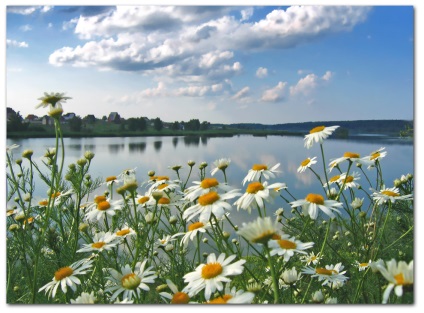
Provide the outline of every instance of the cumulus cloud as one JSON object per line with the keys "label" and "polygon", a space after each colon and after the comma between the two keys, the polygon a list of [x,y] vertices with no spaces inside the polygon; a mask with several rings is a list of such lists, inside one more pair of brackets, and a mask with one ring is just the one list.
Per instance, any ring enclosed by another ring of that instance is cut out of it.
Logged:
{"label": "cumulus cloud", "polygon": [[7,39],[6,42],[7,47],[11,47],[26,48],[29,46],[28,43],[24,42],[20,42],[15,40]]}
{"label": "cumulus cloud", "polygon": [[253,8],[249,8],[241,10],[240,15],[241,13],[241,17],[240,21],[244,21],[249,20],[251,16],[252,16],[254,11]]}
{"label": "cumulus cloud", "polygon": [[259,67],[256,72],[256,76],[259,78],[263,78],[267,76],[268,74],[268,70],[267,68]]}
{"label": "cumulus cloud", "polygon": [[261,98],[261,101],[268,102],[277,102],[281,101],[285,99],[286,90],[287,82],[281,82],[281,81],[274,87],[264,91]]}
{"label": "cumulus cloud", "polygon": [[231,99],[236,100],[240,100],[244,98],[249,94],[250,88],[247,86],[244,87],[240,90],[233,96],[232,97]]}
{"label": "cumulus cloud", "polygon": [[206,85],[200,86],[193,85],[185,87],[181,87],[176,90],[175,95],[178,96],[199,97],[205,96],[207,94],[212,93],[216,93],[222,90],[223,88],[222,84],[215,84],[210,86]]}
{"label": "cumulus cloud", "polygon": [[30,15],[38,11],[42,13],[45,13],[51,10],[52,8],[52,6],[8,6],[7,9],[7,13],[10,13],[22,15]]}
{"label": "cumulus cloud", "polygon": [[144,98],[148,98],[162,96],[166,96],[167,94],[166,88],[164,83],[163,82],[159,82],[156,88],[150,88],[143,90],[144,91],[140,92],[140,96]]}
{"label": "cumulus cloud", "polygon": [[[84,45],[59,49],[53,52],[50,57],[51,64],[55,65],[94,66],[119,70],[142,71],[167,68],[167,66],[194,61],[203,66],[213,63],[213,57],[224,60],[224,56],[232,56],[233,51],[252,52],[267,48],[283,49],[317,39],[329,33],[347,31],[365,19],[370,8],[366,7],[330,6],[297,6],[282,10],[275,10],[256,23],[237,20],[229,12],[235,8],[229,7],[161,6],[119,6],[114,9],[90,16],[80,16],[75,22],[75,34],[88,42]],[[246,9],[242,16],[247,19],[251,11]],[[191,72],[195,74],[198,69],[191,67]],[[225,53],[221,58],[215,53]],[[227,70],[232,64],[227,64]],[[234,72],[239,70],[233,67]]]}
{"label": "cumulus cloud", "polygon": [[331,71],[326,71],[326,73],[321,77],[320,77],[313,73],[311,73],[302,78],[298,81],[296,85],[290,87],[290,95],[294,96],[299,94],[308,95],[320,85],[325,82],[329,81],[332,78],[333,74]]}

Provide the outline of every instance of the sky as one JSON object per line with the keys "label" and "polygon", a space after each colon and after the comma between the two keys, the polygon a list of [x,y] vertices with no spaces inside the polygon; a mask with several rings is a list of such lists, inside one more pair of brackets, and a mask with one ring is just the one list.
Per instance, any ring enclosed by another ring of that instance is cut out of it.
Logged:
{"label": "sky", "polygon": [[374,119],[414,119],[414,5],[371,6],[323,5],[319,6],[231,5],[195,6],[187,4],[146,6],[124,5],[70,6],[52,5],[17,6],[9,3],[6,7],[6,104],[25,117],[29,114],[44,115],[47,111],[35,108],[44,92],[63,92],[71,98],[64,106],[65,113],[72,112],[82,117],[92,113],[98,118],[116,111],[124,118],[137,117],[160,118],[166,122],[187,121],[193,118],[214,123],[258,123],[269,124],[316,121]]}

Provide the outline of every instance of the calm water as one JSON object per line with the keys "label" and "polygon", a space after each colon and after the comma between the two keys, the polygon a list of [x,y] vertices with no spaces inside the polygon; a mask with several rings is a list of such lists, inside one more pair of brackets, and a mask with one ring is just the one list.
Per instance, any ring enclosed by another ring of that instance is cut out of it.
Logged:
{"label": "calm water", "polygon": [[[270,182],[282,182],[286,183],[291,193],[297,198],[303,198],[309,193],[314,192],[321,193],[322,189],[314,175],[309,171],[299,174],[297,169],[301,161],[308,157],[318,156],[318,163],[314,165],[315,171],[322,175],[322,163],[319,145],[315,145],[309,150],[303,147],[303,137],[288,137],[278,136],[256,137],[248,135],[241,135],[232,137],[194,137],[124,137],[102,138],[65,138],[65,165],[69,164],[81,158],[86,150],[90,150],[95,153],[90,172],[92,178],[117,175],[126,169],[135,168],[139,182],[146,180],[148,171],[153,170],[159,175],[167,175],[172,178],[176,178],[175,172],[167,167],[175,165],[183,165],[180,174],[184,180],[188,172],[187,160],[193,160],[197,162],[190,180],[198,180],[197,166],[203,161],[208,162],[207,173],[213,168],[213,161],[222,158],[231,158],[231,164],[227,170],[228,184],[246,191],[241,182],[254,163],[262,163],[270,165],[281,163],[279,176]],[[413,173],[413,142],[409,140],[386,138],[372,138],[368,137],[363,139],[354,139],[344,140],[332,139],[324,141],[324,150],[327,165],[331,159],[341,157],[346,151],[358,153],[362,156],[368,155],[381,147],[385,147],[388,154],[382,161],[383,175],[386,185],[392,188],[394,179],[399,178],[402,174]],[[16,144],[21,146],[13,151],[15,159],[19,157],[24,149],[34,149],[34,160],[41,166],[41,161],[47,148],[54,147],[54,139],[39,138],[33,139],[7,140],[7,145]],[[46,196],[47,187],[41,182],[36,181],[36,194],[42,197]],[[236,223],[246,220],[246,216],[237,212],[235,207],[231,214]],[[289,206],[280,199],[273,205],[274,209],[281,207],[289,210]],[[360,182],[364,188],[368,188],[368,184],[362,174]],[[219,180],[223,180],[223,173],[219,172],[215,175]],[[346,164],[342,163],[342,168],[346,170]],[[373,178],[374,171],[368,171]],[[252,220],[249,216],[247,221]]]}

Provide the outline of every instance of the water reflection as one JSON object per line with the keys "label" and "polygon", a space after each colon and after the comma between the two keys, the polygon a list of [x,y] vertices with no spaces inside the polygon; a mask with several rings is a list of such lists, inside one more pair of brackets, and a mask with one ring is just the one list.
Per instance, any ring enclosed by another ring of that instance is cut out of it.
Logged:
{"label": "water reflection", "polygon": [[152,144],[154,144],[154,148],[156,152],[159,152],[161,149],[162,145],[162,141],[156,141]]}
{"label": "water reflection", "polygon": [[125,148],[125,144],[110,144],[108,145],[109,151],[110,153],[115,154],[119,153],[119,152]]}
{"label": "water reflection", "polygon": [[142,142],[138,143],[129,143],[129,151],[132,152],[144,152],[146,148],[146,144],[145,142]]}
{"label": "water reflection", "polygon": [[172,139],[172,143],[175,149],[177,147],[178,143],[178,137],[173,137]]}
{"label": "water reflection", "polygon": [[198,136],[185,136],[184,138],[184,142],[185,146],[199,146],[200,141],[200,137]]}

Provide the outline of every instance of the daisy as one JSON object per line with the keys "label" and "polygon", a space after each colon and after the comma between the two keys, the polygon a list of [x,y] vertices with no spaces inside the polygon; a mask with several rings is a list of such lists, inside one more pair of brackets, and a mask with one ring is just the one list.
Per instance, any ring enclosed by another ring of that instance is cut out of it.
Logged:
{"label": "daisy", "polygon": [[194,186],[189,187],[185,191],[185,199],[190,200],[188,201],[193,201],[203,194],[213,191],[229,191],[233,189],[233,188],[225,184],[219,183],[217,179],[215,178],[205,178],[201,181],[193,181]]}
{"label": "daisy", "polygon": [[71,304],[94,304],[97,300],[95,296],[94,297],[94,292],[93,290],[90,294],[86,292],[82,292],[81,295],[74,300],[72,298],[70,301]]}
{"label": "daisy", "polygon": [[255,295],[254,293],[250,292],[246,292],[243,290],[236,290],[236,286],[231,289],[227,283],[224,290],[224,294],[206,302],[206,304],[251,304]]}
{"label": "daisy", "polygon": [[166,282],[169,288],[172,292],[174,294],[171,294],[167,292],[160,292],[159,294],[161,297],[167,299],[164,301],[170,300],[169,304],[185,304],[189,303],[190,299],[189,295],[187,293],[185,288],[181,291],[179,291],[177,287],[173,282],[166,278]]}
{"label": "daisy", "polygon": [[169,244],[176,240],[173,236],[169,235],[166,235],[165,237],[161,239],[157,239],[156,243],[155,243],[157,247],[164,248]]}
{"label": "daisy", "polygon": [[299,240],[295,239],[294,235],[291,239],[289,234],[283,234],[280,239],[276,240],[270,240],[268,243],[268,247],[271,249],[270,254],[272,256],[277,254],[280,256],[284,256],[284,261],[287,262],[293,256],[295,252],[302,254],[308,254],[304,250],[312,248],[315,242],[310,242],[304,243]]}
{"label": "daisy", "polygon": [[320,252],[316,255],[315,256],[314,252],[311,252],[310,254],[301,257],[301,261],[307,263],[305,264],[309,266],[312,262],[313,265],[317,265],[322,258],[323,257]]}
{"label": "daisy", "polygon": [[340,179],[341,179],[342,175],[346,175],[344,174],[339,174],[341,175],[336,175],[332,177],[328,180],[328,183],[326,183],[322,186],[324,187],[325,187],[325,188],[334,184],[339,183]]}
{"label": "daisy", "polygon": [[381,148],[375,151],[371,152],[369,156],[364,157],[365,160],[367,161],[371,161],[374,163],[379,161],[387,155],[387,151],[385,151],[385,147],[381,147]]}
{"label": "daisy", "polygon": [[414,282],[413,265],[413,260],[408,264],[404,261],[400,261],[398,262],[394,259],[386,262],[387,268],[383,264],[385,263],[378,263],[377,268],[380,272],[386,279],[389,283],[384,292],[383,297],[383,304],[386,304],[390,295],[391,291],[394,289],[397,297],[401,297],[403,294],[403,287],[408,287],[412,286]]}
{"label": "daisy", "polygon": [[314,142],[322,144],[324,139],[328,138],[339,126],[335,126],[327,127],[323,126],[320,126],[316,127],[311,130],[310,131],[308,135],[305,135],[304,142],[305,140],[304,146],[308,149],[312,147],[313,143]]}
{"label": "daisy", "polygon": [[116,184],[120,183],[122,181],[118,179],[117,176],[108,176],[107,178],[106,176],[105,182],[107,186],[109,186],[115,183]]}
{"label": "daisy", "polygon": [[91,206],[90,210],[85,216],[88,221],[99,221],[102,217],[113,216],[116,214],[115,210],[121,210],[121,207],[122,208],[120,204],[122,200],[111,201],[110,199],[107,199],[103,201],[100,201],[93,206]]}
{"label": "daisy", "polygon": [[359,271],[363,271],[369,267],[372,262],[370,259],[368,262],[360,263],[359,261],[355,261],[354,266],[358,268]]}
{"label": "daisy", "polygon": [[254,243],[265,244],[271,239],[275,238],[278,234],[277,226],[278,222],[276,220],[273,222],[270,217],[258,217],[255,221],[248,223],[243,223],[241,229],[236,233],[248,241]]}
{"label": "daisy", "polygon": [[236,257],[236,255],[232,255],[226,258],[224,253],[220,254],[217,259],[214,253],[213,253],[208,255],[206,264],[201,264],[194,270],[196,271],[184,275],[184,282],[189,284],[185,287],[191,297],[205,288],[205,296],[206,300],[210,299],[212,293],[216,291],[223,291],[223,282],[229,282],[232,280],[227,277],[241,274],[244,269],[243,265],[247,260],[242,259],[230,264]]}
{"label": "daisy", "polygon": [[200,214],[199,220],[205,224],[210,218],[213,213],[218,219],[224,216],[226,210],[231,210],[232,206],[225,200],[231,199],[241,194],[237,190],[233,190],[223,194],[219,194],[215,191],[209,192],[200,196],[197,201],[198,203],[186,209],[183,214],[183,219],[190,220],[196,216]]}
{"label": "daisy", "polygon": [[148,191],[148,194],[152,195],[154,191],[162,191],[166,193],[171,192],[176,190],[180,187],[178,183],[181,181],[177,180],[172,181],[168,180],[159,180],[157,181],[152,183],[152,184]]}
{"label": "daisy", "polygon": [[300,165],[297,170],[298,173],[302,173],[302,172],[306,171],[306,169],[311,167],[312,165],[317,163],[316,159],[318,158],[316,157],[312,157],[314,158],[308,158],[304,160],[300,163]]}
{"label": "daisy", "polygon": [[42,292],[44,289],[49,298],[51,296],[55,297],[57,290],[60,285],[63,292],[66,293],[68,285],[75,293],[76,289],[76,285],[81,284],[81,282],[77,276],[78,275],[86,274],[91,266],[92,260],[83,259],[76,262],[69,266],[63,267],[57,270],[54,275],[53,280],[42,287],[37,291]]}
{"label": "daisy", "polygon": [[317,194],[308,194],[305,199],[297,200],[290,203],[291,206],[294,207],[302,206],[303,213],[306,215],[309,214],[310,218],[315,220],[318,215],[318,209],[320,209],[331,218],[335,218],[333,211],[340,213],[336,207],[342,207],[343,205],[342,203],[332,200],[325,200],[321,195]]}
{"label": "daisy", "polygon": [[48,196],[51,197],[54,202],[54,206],[58,206],[68,198],[68,196],[72,195],[73,194],[73,190],[71,189],[65,192],[61,191],[58,191],[54,193],[50,193],[50,191],[48,192]]}
{"label": "daisy", "polygon": [[246,191],[233,205],[237,205],[237,211],[241,208],[247,210],[251,214],[251,209],[255,207],[255,205],[259,206],[260,208],[264,208],[264,200],[268,202],[272,203],[274,198],[278,195],[278,191],[282,189],[287,188],[285,184],[281,183],[275,183],[268,186],[268,182],[260,183],[262,182],[252,182],[247,186]]}
{"label": "daisy", "polygon": [[157,276],[154,271],[150,270],[153,268],[152,266],[145,269],[145,267],[147,260],[142,261],[144,262],[137,262],[134,272],[128,264],[121,268],[121,273],[111,268],[108,269],[111,276],[109,278],[113,286],[106,288],[105,292],[113,292],[110,302],[118,297],[123,292],[123,298],[128,298],[130,301],[135,295],[137,299],[140,296],[141,290],[149,291],[150,289],[147,284],[150,283],[154,283],[155,279]]}
{"label": "daisy", "polygon": [[124,225],[124,226],[114,232],[114,235],[119,239],[124,239],[130,236],[135,236],[136,234],[136,232],[130,227],[126,225]]}
{"label": "daisy", "polygon": [[360,179],[360,175],[358,172],[354,172],[350,175],[347,175],[345,174],[341,176],[339,182],[340,186],[343,186],[344,183],[344,190],[346,190],[349,188],[358,188],[361,186],[356,181]]}
{"label": "daisy", "polygon": [[76,252],[101,252],[105,250],[110,250],[115,247],[118,243],[117,237],[114,233],[106,232],[99,232],[94,235],[93,239],[93,243],[87,244],[83,244],[83,247]]}
{"label": "daisy", "polygon": [[61,115],[63,112],[62,103],[66,102],[66,100],[71,99],[73,99],[71,97],[67,97],[64,93],[50,93],[50,94],[45,92],[43,97],[42,97],[37,100],[41,100],[41,104],[40,102],[36,107],[36,108],[45,107],[49,107],[49,111],[48,114],[53,117],[57,117]]}
{"label": "daisy", "polygon": [[347,160],[350,162],[362,165],[369,165],[374,162],[372,162],[365,158],[361,158],[359,153],[352,152],[345,152],[342,157],[331,160],[329,164],[329,172],[341,163]]}
{"label": "daisy", "polygon": [[270,166],[263,164],[254,164],[250,170],[249,169],[248,173],[242,182],[243,186],[246,182],[251,181],[259,181],[262,177],[262,176],[266,179],[274,178],[277,176],[274,174],[280,172],[276,170],[280,165],[280,163],[278,163],[270,168],[268,167]]}
{"label": "daisy", "polygon": [[136,176],[136,168],[132,169],[128,169],[124,170],[121,174],[119,174],[117,178],[123,181],[124,185],[137,183]]}
{"label": "daisy", "polygon": [[193,241],[197,234],[201,233],[205,233],[207,230],[211,228],[211,226],[210,222],[205,223],[198,221],[200,222],[195,222],[187,226],[187,232],[177,233],[172,236],[175,237],[183,235],[183,237],[181,240],[181,245],[183,245],[185,249],[186,248],[187,248],[189,240]]}
{"label": "daisy", "polygon": [[281,278],[286,285],[292,285],[301,278],[301,273],[298,274],[296,268],[294,267],[292,267],[292,269],[285,270],[281,275]]}
{"label": "daisy", "polygon": [[392,203],[396,202],[398,200],[413,200],[413,198],[412,194],[404,195],[400,195],[399,190],[399,189],[395,187],[389,188],[384,188],[384,186],[383,185],[383,189],[378,192],[374,191],[372,195],[374,202],[375,200],[377,204],[382,204],[390,201]]}
{"label": "daisy", "polygon": [[213,162],[213,166],[214,164],[215,168],[211,170],[211,176],[215,175],[218,170],[220,170],[224,172],[224,174],[227,167],[228,167],[231,162],[231,160],[230,159],[222,158]]}
{"label": "daisy", "polygon": [[323,268],[317,267],[318,268],[305,267],[301,273],[313,275],[310,277],[318,277],[318,281],[323,281],[322,286],[327,285],[331,287],[334,284],[343,283],[349,278],[343,275],[347,272],[343,271],[344,267],[341,262],[334,265],[327,265]]}
{"label": "daisy", "polygon": [[6,153],[11,152],[11,151],[20,147],[20,145],[14,144],[13,144],[9,146],[6,146]]}

